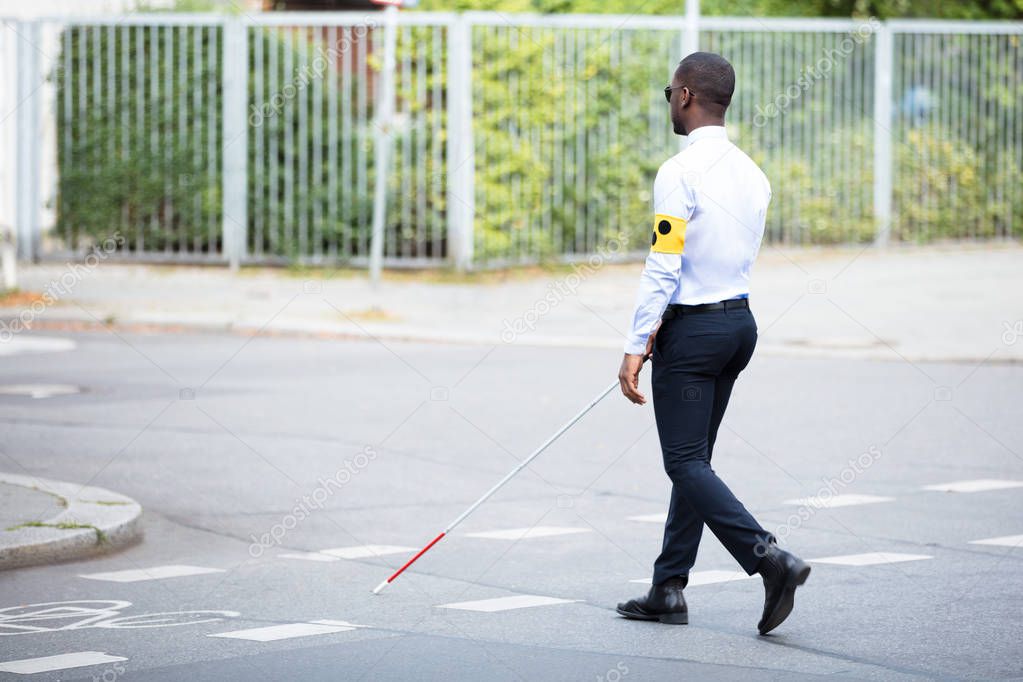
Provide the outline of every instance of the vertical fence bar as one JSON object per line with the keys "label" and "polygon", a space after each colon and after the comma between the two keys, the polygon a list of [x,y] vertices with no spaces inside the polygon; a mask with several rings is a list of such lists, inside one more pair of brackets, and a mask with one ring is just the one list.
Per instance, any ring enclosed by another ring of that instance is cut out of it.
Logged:
{"label": "vertical fence bar", "polygon": [[699,50],[699,32],[700,10],[700,0],[686,0],[685,7],[685,17],[682,41],[682,52],[681,59]]}
{"label": "vertical fence bar", "polygon": [[248,84],[248,51],[247,28],[240,18],[229,18],[224,25],[223,56],[223,128],[222,141],[223,233],[224,249],[232,270],[237,270],[246,248],[247,232],[247,147],[248,137],[246,111]]}
{"label": "vertical fence bar", "polygon": [[879,27],[875,36],[876,42],[874,85],[874,175],[873,202],[876,231],[875,244],[879,246],[886,246],[890,236],[892,216],[892,102],[893,95],[892,74],[893,37],[890,27],[883,22]]}
{"label": "vertical fence bar", "polygon": [[16,50],[18,75],[17,84],[17,100],[21,105],[17,108],[16,127],[18,132],[16,146],[16,215],[17,253],[23,259],[35,259],[38,250],[40,222],[39,189],[39,174],[41,162],[41,146],[39,142],[39,130],[41,90],[42,85],[37,47],[40,35],[39,24],[34,21],[19,22],[18,30],[13,33],[18,37]]}
{"label": "vertical fence bar", "polygon": [[387,189],[389,177],[394,101],[394,80],[396,64],[396,23],[397,7],[390,6],[385,9],[384,44],[384,57],[380,76],[377,103],[375,112],[375,185],[369,267],[371,282],[378,283],[381,275],[387,205]]}
{"label": "vertical fence bar", "polygon": [[448,181],[447,194],[449,256],[457,270],[466,270],[472,267],[474,255],[475,175],[474,142],[472,128],[472,26],[466,17],[460,15],[452,23],[449,34],[447,74],[448,140],[447,158],[448,166]]}

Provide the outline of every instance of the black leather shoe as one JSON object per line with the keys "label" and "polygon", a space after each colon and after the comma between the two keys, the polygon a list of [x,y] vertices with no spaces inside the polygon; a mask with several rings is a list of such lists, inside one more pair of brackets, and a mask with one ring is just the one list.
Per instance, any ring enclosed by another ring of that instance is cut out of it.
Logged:
{"label": "black leather shoe", "polygon": [[688,624],[688,609],[682,592],[686,582],[685,578],[679,577],[670,579],[657,585],[652,585],[647,595],[627,602],[618,604],[617,612],[621,615],[631,619],[654,621],[671,624]]}
{"label": "black leather shoe", "polygon": [[758,626],[759,634],[766,634],[781,624],[791,613],[794,603],[794,594],[796,587],[804,584],[812,568],[796,556],[779,548],[775,544],[770,543],[758,566],[758,571],[762,576],[765,589],[765,600],[763,614]]}

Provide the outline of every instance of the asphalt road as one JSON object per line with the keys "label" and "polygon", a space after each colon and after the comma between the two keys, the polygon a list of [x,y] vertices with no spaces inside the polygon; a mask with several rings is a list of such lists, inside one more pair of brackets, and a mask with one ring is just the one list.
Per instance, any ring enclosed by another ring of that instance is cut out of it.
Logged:
{"label": "asphalt road", "polygon": [[30,676],[0,672],[2,679],[205,680],[576,679],[580,680],[715,679],[1006,679],[1023,677],[1023,548],[1023,430],[1019,397],[1023,367],[1003,364],[911,364],[893,354],[891,361],[758,356],[738,383],[715,450],[715,468],[761,522],[815,567],[790,619],[769,637],[756,635],[764,591],[758,579],[733,579],[738,566],[706,531],[688,598],[688,627],[626,621],[613,613],[616,602],[641,592],[657,552],[669,485],[660,463],[651,407],[635,407],[615,393],[379,597],[369,591],[613,379],[619,355],[608,351],[336,341],[220,335],[134,335],[98,331],[72,335],[74,350],[0,357],[3,384],[71,384],[82,392],[41,398],[0,394],[0,468],[101,486],[135,497],[145,508],[146,539],[128,550],[92,560],[9,571],[0,575],[0,670],[18,660],[67,655],[51,664],[93,663]]}

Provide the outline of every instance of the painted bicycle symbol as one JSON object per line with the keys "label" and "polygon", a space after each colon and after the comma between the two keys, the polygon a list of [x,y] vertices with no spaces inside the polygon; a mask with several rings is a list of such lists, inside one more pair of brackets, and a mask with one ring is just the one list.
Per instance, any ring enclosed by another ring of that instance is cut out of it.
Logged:
{"label": "painted bicycle symbol", "polygon": [[123,615],[121,611],[132,606],[131,602],[118,600],[75,600],[70,601],[29,604],[0,609],[0,636],[94,628],[131,629],[171,627],[206,623],[239,616],[237,611],[204,610],[150,613],[137,615]]}

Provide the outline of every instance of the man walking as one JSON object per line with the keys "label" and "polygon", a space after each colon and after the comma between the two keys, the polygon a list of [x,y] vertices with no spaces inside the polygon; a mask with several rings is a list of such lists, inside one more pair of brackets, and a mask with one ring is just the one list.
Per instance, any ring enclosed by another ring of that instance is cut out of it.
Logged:
{"label": "man walking", "polygon": [[792,611],[795,589],[806,581],[811,567],[795,556],[781,549],[712,470],[710,460],[718,430],[736,378],[749,362],[757,340],[757,327],[749,306],[749,274],[761,243],[771,191],[767,178],[752,160],[728,140],[723,120],[734,90],[735,74],[730,63],[716,53],[696,52],[682,60],[665,92],[675,133],[688,136],[688,147],[661,165],[655,180],[652,246],[643,271],[634,319],[619,373],[622,393],[640,406],[647,401],[637,388],[644,355],[651,355],[654,410],[665,469],[673,485],[661,552],[655,563],[650,593],[618,605],[618,613],[629,618],[683,624],[689,622],[684,592],[705,523],[747,573],[762,575],[766,595],[758,632],[765,634],[779,625]]}

